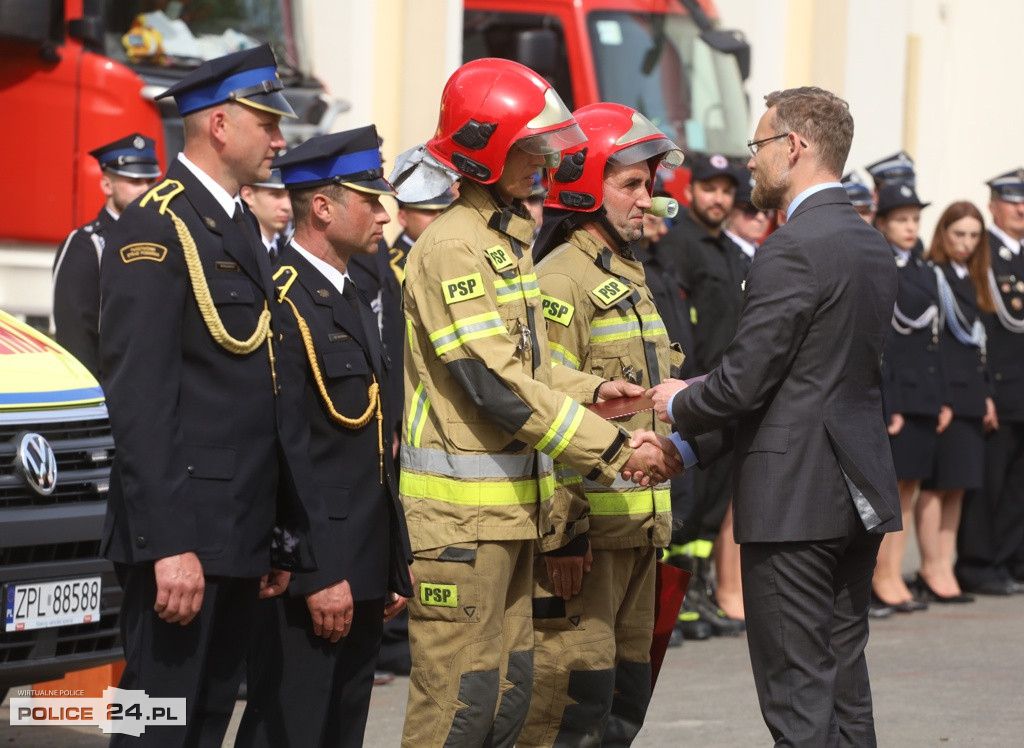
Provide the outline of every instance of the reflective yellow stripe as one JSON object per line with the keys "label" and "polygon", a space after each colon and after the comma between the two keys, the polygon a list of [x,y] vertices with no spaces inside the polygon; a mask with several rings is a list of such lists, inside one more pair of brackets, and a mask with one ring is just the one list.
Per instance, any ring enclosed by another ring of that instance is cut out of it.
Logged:
{"label": "reflective yellow stripe", "polygon": [[525,505],[550,500],[554,490],[554,478],[550,475],[518,481],[470,481],[423,474],[404,469],[400,476],[400,492],[403,497],[438,501],[465,506],[502,506]]}
{"label": "reflective yellow stripe", "polygon": [[551,358],[552,362],[562,364],[574,370],[579,370],[580,366],[580,359],[575,356],[565,347],[550,340],[548,342],[551,353]]}
{"label": "reflective yellow stripe", "polygon": [[[590,514],[597,516],[611,516],[644,515],[655,513],[662,513],[671,511],[671,498],[669,488],[655,488],[629,492],[598,492],[586,491],[586,497],[590,506]],[[651,495],[653,491],[653,502]]]}
{"label": "reflective yellow stripe", "polygon": [[429,396],[425,392],[422,380],[417,386],[410,407],[410,412],[407,427],[407,443],[415,447],[419,447],[430,406]]}
{"label": "reflective yellow stripe", "polygon": [[438,356],[461,346],[470,341],[496,335],[507,334],[507,330],[498,312],[485,312],[485,313],[458,320],[447,327],[432,333],[429,338]]}
{"label": "reflective yellow stripe", "polygon": [[540,296],[540,288],[535,274],[528,274],[524,275],[518,275],[510,279],[494,278],[494,285],[498,303],[502,304],[521,299],[535,298]]}
{"label": "reflective yellow stripe", "polygon": [[584,416],[584,409],[576,402],[567,396],[554,422],[547,432],[535,448],[556,459],[568,445],[575,433]]}
{"label": "reflective yellow stripe", "polygon": [[656,314],[643,315],[639,323],[635,318],[621,317],[595,320],[591,322],[590,343],[600,343],[637,337],[652,337],[660,335],[667,335],[667,330],[660,316]]}

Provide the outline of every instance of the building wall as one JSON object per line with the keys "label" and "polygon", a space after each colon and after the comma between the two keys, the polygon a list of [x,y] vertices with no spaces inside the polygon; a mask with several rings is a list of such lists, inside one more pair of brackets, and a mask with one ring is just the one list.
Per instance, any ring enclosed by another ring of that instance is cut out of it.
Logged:
{"label": "building wall", "polygon": [[725,25],[743,30],[752,46],[752,74],[747,84],[754,120],[763,112],[763,95],[771,90],[802,85],[820,85],[848,99],[855,121],[855,137],[847,169],[863,167],[902,148],[916,160],[920,199],[934,203],[922,213],[922,234],[927,244],[943,207],[957,199],[971,199],[985,211],[989,200],[985,181],[1024,162],[1018,124],[1024,119],[1024,97],[1014,94],[1013,74],[1018,64],[1024,4],[1016,0],[716,0]]}

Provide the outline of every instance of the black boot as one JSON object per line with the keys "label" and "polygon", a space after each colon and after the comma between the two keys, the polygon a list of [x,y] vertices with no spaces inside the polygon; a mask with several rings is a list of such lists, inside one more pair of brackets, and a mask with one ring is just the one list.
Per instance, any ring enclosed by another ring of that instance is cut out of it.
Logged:
{"label": "black boot", "polygon": [[687,600],[699,614],[702,621],[706,621],[710,626],[715,636],[735,636],[745,631],[745,624],[743,620],[730,618],[716,603],[710,577],[710,570],[711,562],[709,558],[693,558],[693,575],[686,594]]}

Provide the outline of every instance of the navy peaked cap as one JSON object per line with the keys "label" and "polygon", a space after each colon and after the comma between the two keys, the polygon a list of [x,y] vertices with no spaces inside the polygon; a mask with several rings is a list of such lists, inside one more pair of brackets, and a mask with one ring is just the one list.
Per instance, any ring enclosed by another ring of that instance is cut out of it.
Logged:
{"label": "navy peaked cap", "polygon": [[263,45],[222,56],[205,62],[155,98],[173,97],[181,114],[186,115],[228,101],[236,101],[251,107],[287,117],[297,116],[281,92],[283,85],[278,75],[276,60],[269,44]]}
{"label": "navy peaked cap", "polygon": [[383,176],[383,167],[375,125],[370,125],[351,130],[314,137],[275,159],[272,166],[279,169],[285,186],[289,189],[301,189],[335,183],[368,193],[395,195],[395,190]]}
{"label": "navy peaked cap", "polygon": [[131,178],[159,178],[161,173],[155,149],[155,141],[138,133],[133,133],[124,137],[90,151],[89,154],[95,158],[103,170]]}

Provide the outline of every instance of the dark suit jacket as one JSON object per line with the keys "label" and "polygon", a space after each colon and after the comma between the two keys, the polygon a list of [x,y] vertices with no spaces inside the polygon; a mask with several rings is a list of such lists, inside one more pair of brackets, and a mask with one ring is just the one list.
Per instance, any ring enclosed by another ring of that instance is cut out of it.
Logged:
{"label": "dark suit jacket", "polygon": [[[1014,332],[1007,329],[993,313],[984,318],[988,335],[987,359],[994,386],[995,402],[1000,421],[1013,422],[1024,422],[1024,334]],[[1018,321],[1024,320],[1024,251],[1012,256],[1008,250],[1000,254],[1003,246],[1000,239],[990,233],[989,240],[992,270],[1007,313]]]}
{"label": "dark suit jacket", "polygon": [[844,471],[877,517],[872,532],[896,531],[901,525],[895,473],[881,411],[880,356],[896,293],[896,274],[889,248],[881,236],[858,217],[842,188],[829,188],[812,195],[799,205],[790,220],[761,244],[748,274],[743,308],[736,337],[725,351],[721,365],[675,397],[673,414],[683,436],[708,433],[735,419],[735,531],[737,542],[811,541],[847,535],[851,497]]}
{"label": "dark suit jacket", "polygon": [[[948,404],[948,396],[945,391],[936,325],[935,331],[931,325],[904,335],[889,327],[883,353],[883,398],[887,419],[893,413],[936,417],[943,404]],[[931,306],[940,304],[933,263],[923,259],[917,250],[913,250],[906,265],[897,268],[898,286],[896,305],[907,318],[916,319]]]}
{"label": "dark suit jacket", "polygon": [[[302,447],[311,456],[314,482],[323,510],[312,519],[313,540],[319,568],[314,572],[295,575],[288,593],[302,596],[346,578],[356,601],[382,598],[390,590],[409,597],[412,593],[408,575],[411,552],[402,508],[399,502],[387,424],[392,422],[385,402],[384,483],[380,481],[377,418],[358,429],[349,429],[333,420],[321,395],[298,334],[292,308],[283,302],[281,347],[289,347],[302,355],[288,359],[300,369],[288,379],[303,380],[302,413],[307,428]],[[289,243],[280,255],[280,267],[294,267],[298,277],[286,293],[309,327],[323,381],[337,412],[352,419],[363,413],[368,405],[367,390],[375,377],[386,394],[388,377],[375,314],[360,292],[361,313],[359,317],[327,278]]]}
{"label": "dark suit jacket", "polygon": [[[293,450],[299,422],[287,398],[298,389],[279,377],[284,397],[275,397],[267,344],[246,355],[231,354],[214,341],[201,316],[188,275],[181,244],[169,215],[161,215],[158,203],[136,201],[110,230],[101,266],[101,354],[105,388],[117,453],[112,470],[103,550],[108,558],[121,563],[142,563],[191,550],[197,553],[206,574],[251,578],[268,572],[275,519],[297,531],[290,540],[299,541],[309,522],[290,476],[304,473],[309,459]],[[187,226],[196,244],[213,301],[227,331],[235,338],[248,339],[272,293],[266,252],[245,224],[235,223],[187,168],[175,161],[166,176],[184,187],[167,205]],[[313,566],[308,543],[288,542],[292,558],[276,562],[284,566]]]}
{"label": "dark suit jacket", "polygon": [[689,307],[694,313],[692,319],[693,349],[684,349],[687,357],[683,367],[684,376],[689,377],[706,373],[719,364],[723,353],[736,332],[742,301],[742,284],[747,271],[746,263],[741,259],[742,251],[723,232],[716,238],[686,213],[659,243],[658,252],[665,255],[675,268],[679,285],[685,293]]}
{"label": "dark suit jacket", "polygon": [[75,230],[65,241],[55,258],[53,313],[56,341],[70,352],[98,378],[100,377],[99,326],[100,298],[100,258],[109,230],[117,221],[104,206],[93,221]]}
{"label": "dark suit jacket", "polygon": [[[942,331],[939,344],[947,402],[957,417],[972,418],[981,418],[986,414],[985,398],[991,396],[985,362],[980,348],[961,344],[950,331],[947,314],[947,322]],[[945,264],[941,269],[953,293],[953,298],[969,327],[980,317],[976,293],[969,276],[960,280],[951,264]]]}

